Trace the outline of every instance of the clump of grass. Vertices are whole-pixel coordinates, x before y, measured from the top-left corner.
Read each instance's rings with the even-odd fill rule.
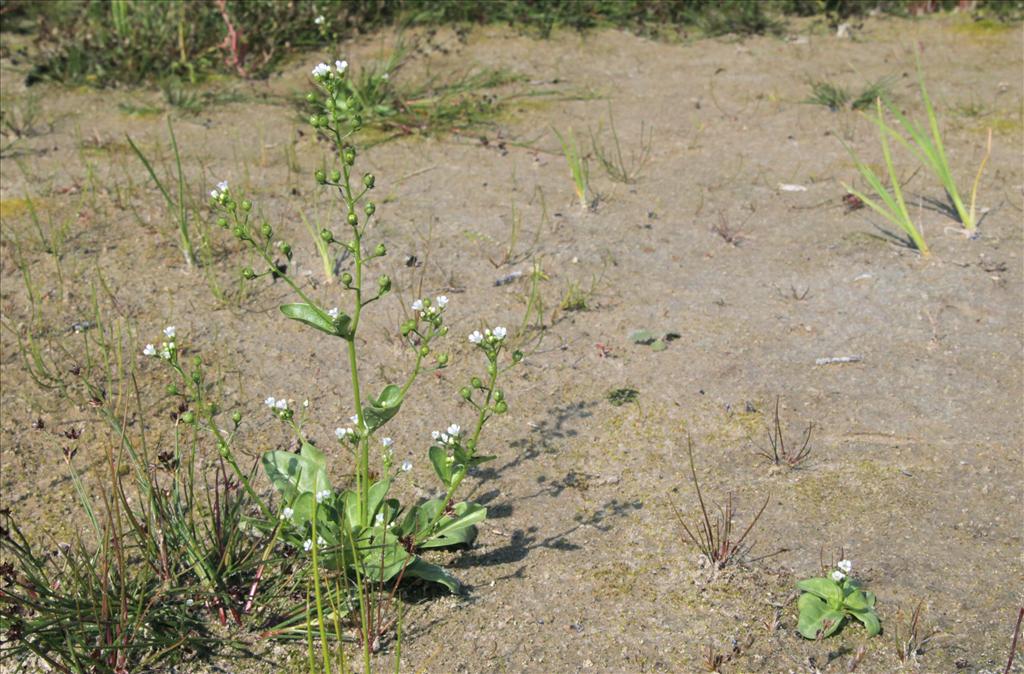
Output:
[[[811,88],[811,95],[803,101],[807,103],[821,105],[827,107],[834,112],[848,108],[857,111],[868,110],[878,98],[887,98],[889,94],[889,82],[888,78],[882,78],[867,85],[855,96],[841,86],[825,80],[811,80],[809,84]]]
[[[675,516],[688,538],[715,569],[721,569],[733,563],[737,563],[750,553],[754,544],[747,541],[749,535],[759,521],[769,502],[770,496],[766,499],[751,521],[737,538],[733,529],[735,517],[732,494],[728,494],[725,506],[719,508],[713,520],[709,513],[703,497],[696,471],[692,442],[688,436],[687,446],[692,483],[695,489],[701,517],[695,522],[688,525],[682,514],[670,500]]]
[[[781,426],[779,409],[780,405],[780,398],[776,397],[773,419],[773,425],[767,430],[768,447],[760,449],[759,453],[777,466],[782,465],[793,469],[798,468],[808,459],[811,453],[809,442],[813,428],[813,423],[808,424],[802,443],[798,449],[791,447],[787,448]]]
[[[923,630],[922,620],[924,605],[923,599],[916,605],[906,622],[906,629],[901,631],[901,626],[905,613],[900,609],[898,619],[894,621],[893,629],[894,633],[893,637],[897,656],[900,662],[905,665],[914,663],[920,655],[924,654],[924,647],[941,633],[937,627],[930,630]]]
[[[589,181],[589,163],[586,157],[581,152],[571,127],[566,137],[556,130],[554,131],[560,142],[562,150],[568,164],[578,202],[583,210],[589,209],[591,205],[588,196],[590,192]]]
[[[570,281],[564,294],[560,306],[563,311],[586,311],[589,307],[589,298],[591,293],[584,290],[578,281]]]
[[[965,204],[960,194],[946,154],[936,114],[925,85],[923,74],[918,63],[918,81],[921,98],[925,106],[928,122],[928,132],[893,106],[886,101],[886,108],[896,119],[910,140],[885,123],[880,112],[876,122],[884,135],[891,136],[915,155],[921,162],[940,182],[953,208],[965,230],[973,235],[977,230],[976,207],[977,191],[984,168],[991,153],[992,133],[989,129],[986,151],[977,171],[971,190],[969,204]]]
[[[929,249],[922,235],[910,217],[894,166],[888,141],[888,136],[894,133],[884,120],[881,99],[876,99],[877,117],[874,121],[880,130],[880,142],[891,188],[891,192],[870,166],[860,160],[851,148],[846,146],[859,172],[869,185],[878,199],[874,199],[842,182],[844,189],[855,196],[868,206],[905,232],[915,247],[925,256],[929,256]]]
[[[626,184],[635,184],[643,169],[650,159],[653,143],[653,129],[647,127],[641,122],[639,146],[628,158],[624,155],[613,117],[611,107],[609,103],[609,127],[612,138],[612,145],[607,147],[601,144],[596,135],[592,131],[591,136],[592,152],[611,179]]]

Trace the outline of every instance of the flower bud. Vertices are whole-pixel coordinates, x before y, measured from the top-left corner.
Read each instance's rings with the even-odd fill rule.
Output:
[[[425,357],[430,354],[429,353],[429,347],[425,345],[424,345],[420,347],[419,352],[420,356]]]
[[[252,208],[252,201],[246,199],[241,202],[241,207],[244,212],[249,212]]]
[[[319,117],[315,115],[313,115],[309,117],[309,124],[315,128],[319,128]]]
[[[221,457],[227,459],[229,456],[229,452],[228,445],[222,441],[217,442],[217,448],[219,453]]]
[[[448,331],[448,326],[443,326],[439,329],[438,333],[441,337],[447,335]]]
[[[208,403],[207,408],[209,415],[213,416],[219,413],[219,408],[216,403],[212,401]]]
[[[415,321],[411,320],[403,323],[400,327],[401,336],[405,337],[409,335],[415,326]]]
[[[225,200],[225,206],[229,212],[235,213],[237,207],[237,203],[231,199]]]
[[[496,402],[500,402],[504,400],[504,395],[502,390],[498,389],[494,391],[493,398]]]
[[[342,175],[340,171],[335,169],[330,172],[330,181],[336,183],[340,182]]]
[[[468,387],[462,387],[459,392],[461,397],[467,401],[471,399],[472,395],[472,390]]]
[[[245,231],[241,226],[237,226],[233,228],[233,235],[240,240],[244,240],[246,238]]]
[[[168,384],[165,390],[168,395],[174,396],[179,394],[179,390],[175,384]]]
[[[437,356],[437,362],[439,366],[443,367],[447,365],[450,356],[446,353]]]
[[[379,243],[375,248],[374,255],[378,257],[386,255],[387,252],[386,247],[383,243]]]
[[[245,280],[251,280],[255,278],[255,273],[251,267],[245,267],[242,271],[242,275]]]
[[[193,357],[192,362],[193,367],[198,368],[202,366],[202,362],[201,357],[197,355]]]
[[[323,127],[327,127],[329,122],[328,121],[327,117],[323,115],[322,115],[318,117],[319,125],[319,126]]]
[[[332,98],[328,98],[325,102],[325,106],[327,110],[329,110],[333,111],[336,107],[336,103],[334,99]]]
[[[315,103],[317,99],[316,95],[311,92],[306,95],[306,101],[310,103]]]
[[[521,350],[514,351],[512,356],[513,362],[518,363],[523,359],[524,355]]]
[[[347,165],[352,166],[354,163],[356,157],[356,153],[354,148],[347,148],[343,154],[343,160]]]
[[[482,381],[477,377],[473,377],[471,380],[471,384],[474,388],[479,389],[481,389],[483,385],[482,386]]]
[[[341,276],[342,283],[346,286],[350,286],[353,280],[352,275],[348,272],[344,272]]]
[[[287,243],[282,243],[281,248],[282,253],[290,260],[292,257],[292,250],[291,246]]]
[[[193,424],[195,420],[195,416],[193,412],[187,411],[182,414],[180,418],[183,423],[188,424]]]
[[[272,226],[268,223],[264,222],[261,226],[261,233],[264,238],[268,239],[272,237],[273,231]]]
[[[236,427],[239,425],[242,419],[242,415],[239,411],[235,411],[232,415],[232,421]]]
[[[363,178],[363,182],[364,186],[368,189],[373,189],[375,184],[375,176],[370,173],[366,173]]]
[[[223,228],[227,228],[228,226],[228,221],[225,217],[221,217],[217,219],[217,225]]]
[[[322,241],[329,244],[334,242],[333,232],[325,228],[320,231],[320,236]]]
[[[470,439],[465,442],[466,449],[467,449],[471,452],[475,451],[477,444],[475,440],[471,439]]]
[[[349,225],[354,227],[358,225],[358,217],[355,212],[350,212],[347,216],[347,221]]]
[[[201,379],[201,372],[198,370],[193,370],[191,373],[191,380],[195,383],[200,383]]]
[[[314,176],[317,183],[322,185],[326,183],[326,175],[323,169],[316,169]]]
[[[500,401],[495,404],[494,409],[495,413],[500,414],[505,414],[508,410],[508,404],[504,401]]]
[[[364,210],[368,217],[373,215],[375,212],[375,205],[373,202],[369,202],[365,205]]]
[[[378,280],[379,295],[380,293],[382,295],[390,291],[392,283],[390,277],[386,275],[381,275]]]
[[[497,372],[497,365],[493,361],[488,363],[487,369],[488,375],[492,378],[496,376]]]

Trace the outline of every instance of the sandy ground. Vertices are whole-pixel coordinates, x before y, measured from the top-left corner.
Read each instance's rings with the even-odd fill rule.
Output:
[[[489,426],[485,449],[499,458],[467,482],[467,495],[490,508],[473,549],[440,555],[469,588],[464,597],[422,597],[409,611],[401,661],[410,672],[699,672],[707,646],[732,657],[720,669],[732,672],[845,671],[856,648],[867,647],[858,672],[898,672],[894,632],[920,600],[927,628],[942,631],[905,671],[1002,671],[1022,594],[1021,520],[1024,389],[1022,385],[1022,30],[979,29],[954,16],[913,21],[870,20],[849,39],[798,29],[789,39],[711,40],[669,45],[617,32],[565,33],[543,43],[503,30],[475,30],[464,41],[441,31],[400,76],[442,73],[470,65],[507,67],[559,97],[520,100],[491,127],[438,139],[407,138],[375,146],[361,156],[378,178],[381,216],[370,238],[388,242],[391,253],[381,264],[399,291],[369,314],[364,350],[370,389],[395,380],[408,365],[393,333],[415,293],[449,295],[453,368],[419,383],[391,435],[415,468],[401,489],[409,499],[437,487],[425,455],[429,430],[470,418],[455,392],[477,364],[460,336],[484,325],[521,325],[532,259],[542,264],[546,333],[505,386],[512,412]],[[223,397],[247,412],[244,444],[253,455],[289,441],[260,405],[267,394],[311,401],[313,435],[323,437],[351,412],[346,366],[334,344],[275,316],[283,284],[255,286],[241,307],[217,303],[200,272],[184,272],[173,227],[123,138],[127,132],[154,153],[167,136],[163,115],[127,115],[123,103],[160,102],[158,93],[44,88],[41,130],[2,159],[2,312],[10,326],[28,321],[30,308],[11,241],[22,240],[52,338],[75,349],[74,322],[87,319],[98,272],[116,296],[115,316],[135,328],[140,347],[171,323],[193,348],[224,369]],[[296,207],[319,199],[309,176],[327,152],[299,128],[289,95],[304,89],[313,54],[266,82],[231,84],[240,99],[174,119],[195,194],[224,178],[245,191],[297,252],[294,269],[312,285],[322,272]],[[898,102],[919,117],[913,54],[918,45],[959,183],[970,186],[990,126],[995,140],[978,199],[987,211],[977,241],[960,236],[955,220],[927,205],[942,189],[901,150],[897,159],[914,215],[934,251],[928,260],[885,235],[889,226],[867,209],[847,211],[840,182],[859,180],[842,141],[880,166],[876,131],[860,114],[805,104],[809,79],[829,79],[853,89],[887,76]],[[64,533],[78,515],[56,431],[68,423],[85,428],[76,465],[93,481],[108,434],[90,415],[37,388],[23,371],[12,333],[2,331],[2,491],[4,505],[43,532]],[[842,549],[877,600],[885,632],[871,640],[858,624],[819,644],[797,636],[794,584]],[[697,508],[685,457],[690,434],[703,489],[718,504],[732,491],[741,529],[768,496],[747,563],[715,573],[705,566],[675,520],[672,502],[689,518]],[[635,185],[615,183],[591,160],[596,209],[580,210],[553,130],[607,134],[609,104],[626,154],[638,151],[641,125],[654,131],[651,157]],[[812,422],[811,459],[802,470],[773,469],[759,454],[777,395],[791,443]],[[44,223],[70,223],[61,263],[63,296],[53,260],[36,242],[24,197],[38,200]],[[228,283],[248,256],[215,232],[220,282]],[[377,55],[393,38],[383,34],[342,48],[353,64]],[[164,372],[140,357],[141,379],[158,415]],[[659,353],[628,339],[638,329],[679,335]],[[4,97],[20,101],[19,66],[4,62]],[[557,309],[574,282],[587,294],[584,312]],[[614,407],[605,396],[620,386],[638,389],[637,403]],[[512,260],[496,268],[509,243],[514,207],[522,224]],[[227,671],[262,671],[266,664],[230,662]],[[818,358],[857,356],[855,363],[815,365]],[[494,281],[516,270],[525,278],[500,287]],[[332,465],[339,478],[351,469],[339,455]],[[280,646],[272,653],[285,660],[302,655]],[[321,285],[312,292],[327,299],[338,289]]]

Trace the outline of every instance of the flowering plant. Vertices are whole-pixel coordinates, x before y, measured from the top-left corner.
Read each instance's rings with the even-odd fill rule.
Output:
[[[853,563],[849,560],[841,560],[829,577],[813,578],[799,581],[796,586],[803,592],[798,601],[799,616],[798,630],[803,637],[810,639],[826,638],[836,632],[848,616],[852,616],[863,624],[871,637],[877,635],[881,629],[880,621],[875,611],[875,595],[861,589],[859,584],[850,577]]]
[[[356,337],[365,308],[391,291],[391,278],[381,274],[375,284],[365,282],[367,264],[388,253],[383,242],[371,248],[365,242],[377,206],[367,198],[377,182],[371,173],[353,177],[357,151],[351,137],[361,128],[363,105],[353,98],[347,63],[340,60],[332,67],[322,62],[311,71],[317,90],[306,97],[315,110],[308,122],[336,147],[338,169],[318,169],[313,176],[320,186],[335,191],[345,212],[346,234],[342,243],[329,228],[319,232],[324,244],[344,246],[353,264],[339,279],[351,300],[348,312],[317,301],[273,259],[278,250],[290,261],[293,252],[289,243],[275,240],[273,227],[265,221],[257,226],[252,219],[253,205],[222,182],[209,195],[220,224],[261,257],[263,269],[244,268],[242,277],[251,280],[266,276],[283,279],[301,301],[280,306],[283,316],[345,342],[355,409],[350,425],[335,430],[337,444],[355,457],[355,486],[337,490],[328,477],[326,453],[305,436],[290,400],[270,397],[265,401],[272,413],[296,434],[299,452],[271,451],[262,456],[263,469],[283,500],[275,528],[283,541],[312,555],[315,574],[319,565],[377,583],[411,576],[438,583],[454,592],[460,589],[459,582],[444,570],[421,559],[419,551],[470,543],[475,536],[475,525],[486,517],[486,508],[478,504],[455,501],[455,493],[471,468],[495,457],[477,454],[479,436],[488,419],[509,409],[503,392],[496,386],[500,373],[523,358],[518,350],[508,357],[505,327],[474,331],[468,339],[486,358],[486,379],[475,377],[458,393],[475,409],[476,422],[465,431],[457,423],[435,432],[427,455],[444,488],[444,494],[406,509],[388,493],[397,478],[414,468],[409,460],[396,467],[392,440],[376,434],[397,415],[416,377],[427,368],[438,369],[448,366],[448,353],[433,354],[433,343],[447,334],[448,297],[421,298],[412,303],[413,316],[398,327],[403,342],[411,350],[412,368],[404,382],[386,385],[377,396],[366,396],[361,385]],[[371,477],[370,447],[380,446],[383,469],[378,480]],[[145,351],[156,356],[156,346]]]

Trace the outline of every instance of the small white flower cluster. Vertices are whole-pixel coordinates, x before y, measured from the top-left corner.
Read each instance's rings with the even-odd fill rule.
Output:
[[[327,311],[329,316],[333,319],[337,319],[339,317],[340,313],[339,308],[335,307]]]
[[[227,181],[222,181],[217,184],[216,189],[210,191],[210,197],[215,201],[222,203],[229,197],[229,185]]]
[[[409,472],[412,470],[413,466],[412,462],[406,459],[401,465],[401,470],[404,472]]]
[[[288,400],[284,398],[278,399],[272,396],[270,396],[265,399],[264,403],[275,412],[280,411],[286,411],[289,409]]]
[[[452,424],[448,427],[446,432],[438,431],[433,431],[431,435],[434,440],[446,445],[456,443],[461,435],[461,427],[457,424]]]
[[[319,504],[323,503],[326,500],[331,496],[331,489],[322,489],[324,490],[317,491],[315,495],[316,501]]]
[[[312,75],[315,80],[322,81],[329,79],[332,75],[331,67],[328,64],[321,62],[312,70]],[[339,77],[344,75],[348,67],[348,62],[344,60],[335,60],[335,72]]]
[[[492,346],[501,342],[507,337],[507,329],[502,326],[498,326],[492,329],[485,329],[482,334],[478,329],[469,335],[468,340],[472,343],[477,345]]]
[[[281,521],[286,521],[291,520],[294,514],[294,510],[289,507],[285,507],[282,511],[280,517]]]
[[[417,299],[411,305],[412,310],[419,313],[419,317],[426,320],[430,320],[438,317],[444,310],[450,300],[444,295],[436,297],[432,304],[429,300]]]
[[[831,574],[832,579],[837,582],[841,582],[845,579],[852,569],[852,561],[848,560],[842,560],[837,563],[838,569]]]
[[[338,440],[341,441],[349,439],[350,441],[355,439],[355,432],[352,428],[348,427],[339,427],[335,429],[335,435]]]
[[[303,548],[305,552],[310,552],[313,546],[312,539],[308,539],[303,543]],[[322,537],[318,535],[317,538],[317,544],[319,549],[323,549],[326,545],[326,541]]]
[[[153,357],[158,356],[166,360],[170,360],[177,349],[176,342],[176,330],[175,326],[166,326],[163,331],[167,341],[161,343],[159,350],[152,344],[147,344],[143,350],[143,355]]]
[[[314,19],[314,23],[319,26],[323,26],[325,24],[326,20],[324,16],[323,15],[319,15]]]

